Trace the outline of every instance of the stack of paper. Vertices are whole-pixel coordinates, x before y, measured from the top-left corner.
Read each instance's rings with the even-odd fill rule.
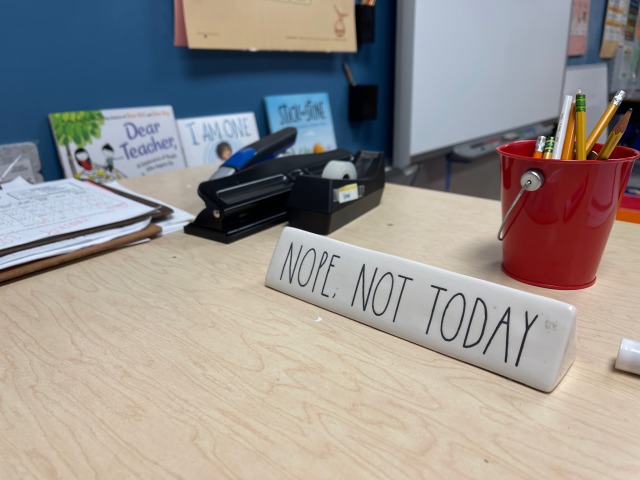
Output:
[[[0,192],[0,281],[11,279],[65,262],[153,237],[162,230],[151,223],[152,217],[159,215],[159,205],[152,202],[141,203],[98,185],[73,179],[62,180],[32,185],[19,178],[2,185]]]
[[[157,205],[164,209],[169,208],[165,215],[158,217],[154,217],[153,222],[162,229],[160,235],[163,235],[183,230],[185,226],[195,217],[193,215],[172,205],[167,205],[163,204],[157,199],[144,195],[142,195],[129,189],[118,182],[114,181],[108,185],[112,190],[124,195],[129,195],[138,201],[146,201],[153,205]]]

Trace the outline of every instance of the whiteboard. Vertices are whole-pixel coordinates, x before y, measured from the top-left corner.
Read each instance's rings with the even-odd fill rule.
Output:
[[[571,0],[402,0],[397,2],[397,22],[393,157],[394,166],[405,167],[431,152],[436,152],[455,145],[557,118],[562,97],[571,12]]]

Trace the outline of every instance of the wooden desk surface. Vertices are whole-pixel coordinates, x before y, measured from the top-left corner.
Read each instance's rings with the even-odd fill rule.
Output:
[[[639,225],[619,222],[615,225],[594,287],[576,291],[547,290],[518,283],[500,272],[501,247],[495,236],[501,219],[499,202],[388,184],[379,207],[331,235],[337,239],[572,303],[579,311],[576,362],[552,394],[545,394],[381,332],[265,287],[263,279],[282,225],[228,245],[178,233],[0,286],[0,475],[1,479],[138,478],[161,479],[260,478],[633,478],[640,469],[640,377],[613,369],[621,337],[640,339],[637,290],[640,283]],[[126,185],[197,214],[202,205],[196,194],[197,183],[209,173],[199,169],[129,180]]]

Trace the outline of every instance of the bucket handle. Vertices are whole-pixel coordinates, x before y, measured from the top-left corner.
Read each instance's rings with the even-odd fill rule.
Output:
[[[504,229],[510,215],[515,206],[525,191],[534,191],[540,188],[544,182],[544,177],[542,173],[536,170],[527,170],[522,175],[520,179],[521,186],[520,190],[511,204],[501,224],[497,237],[500,242],[505,238]]]

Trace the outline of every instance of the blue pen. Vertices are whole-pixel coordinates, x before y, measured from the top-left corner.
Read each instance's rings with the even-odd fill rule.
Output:
[[[222,164],[219,168],[210,178],[211,180],[226,177],[234,174],[241,170],[256,164],[273,158],[294,144],[297,136],[297,129],[293,127],[288,127],[262,138],[238,151]]]

